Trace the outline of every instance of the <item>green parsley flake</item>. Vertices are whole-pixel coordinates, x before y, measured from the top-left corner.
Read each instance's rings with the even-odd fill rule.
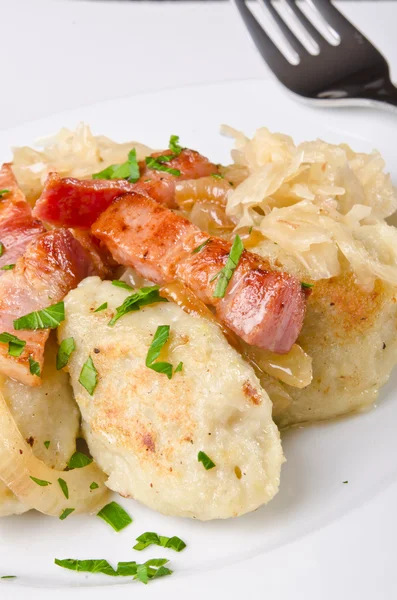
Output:
[[[118,179],[126,179],[132,183],[134,183],[139,180],[140,174],[139,165],[137,160],[135,147],[128,153],[128,160],[124,163],[111,165],[100,172],[92,175],[92,179],[105,179],[109,180]]]
[[[215,179],[219,180],[224,179],[224,175],[218,173],[214,173],[210,175]]]
[[[147,532],[136,538],[137,544],[133,548],[134,550],[141,551],[152,545],[157,545],[166,548],[172,549],[177,552],[181,552],[186,546],[185,542],[176,536],[171,537],[161,536],[153,532]]]
[[[44,441],[44,445],[46,449],[49,449],[50,445],[51,442],[49,441]]]
[[[0,242],[0,258],[4,253],[5,249],[3,244],[4,243]]]
[[[15,265],[16,264],[8,264],[1,267],[1,270],[10,270],[14,269]]]
[[[65,520],[69,515],[75,511],[75,509],[73,508],[67,508],[65,509],[64,509],[59,518],[61,520]]]
[[[306,288],[309,289],[314,287],[314,284],[307,283],[305,282],[301,282],[301,284],[302,288]]]
[[[171,135],[170,137],[169,144],[169,148],[173,153],[174,157],[178,156],[181,152],[182,152],[183,148],[179,143],[179,136],[175,135]]]
[[[144,306],[160,302],[167,302],[167,298],[162,298],[159,294],[159,286],[153,286],[149,287],[144,287],[126,298],[121,306],[117,307],[115,316],[109,321],[108,326],[114,326],[118,319],[127,313],[138,310]]]
[[[146,157],[145,160],[147,166],[150,169],[166,172],[174,176],[179,177],[181,174],[180,170],[168,167],[164,163],[168,162],[174,158],[174,155],[166,155],[153,158],[155,157]]]
[[[109,303],[105,302],[99,306],[94,312],[99,312],[108,308],[108,304]]]
[[[93,459],[84,454],[80,452],[76,451],[69,460],[67,464],[67,465],[70,471],[71,470],[78,468],[82,468],[87,466],[93,462]]]
[[[11,190],[6,189],[2,189],[1,191],[0,189],[0,198],[1,200],[3,196],[11,192],[9,191]]]
[[[36,376],[41,377],[41,372],[39,363],[36,361],[30,356],[29,357],[29,369],[31,374]]]
[[[59,478],[58,481],[60,487],[66,499],[69,499],[69,492],[67,482],[61,478]]]
[[[172,378],[173,365],[167,362],[155,362],[159,356],[162,349],[168,341],[170,332],[170,326],[166,325],[162,325],[158,326],[151,344],[148,351],[145,363],[147,367],[159,373],[163,373],[167,375],[168,379]]]
[[[348,481],[343,481],[343,484],[348,484]]]
[[[201,462],[206,470],[209,470],[215,467],[217,465],[202,451],[201,450],[198,454],[198,462]]]
[[[70,357],[76,347],[75,345],[74,338],[70,337],[63,340],[60,345],[57,355],[56,360],[56,369],[59,370],[65,367],[68,363]]]
[[[181,372],[183,367],[183,362],[181,361],[177,366],[174,371],[174,373]]]
[[[102,508],[97,515],[99,517],[109,524],[117,533],[132,523],[132,519],[124,509],[120,505],[115,502],[111,502]]]
[[[9,575],[5,575],[7,576],[1,576],[0,579],[5,580],[14,579],[18,576]]]
[[[53,329],[58,327],[61,322],[65,320],[64,302],[62,301],[39,311],[35,311],[19,318],[13,321],[14,329],[17,330],[30,330],[45,329],[49,328]]]
[[[82,367],[79,379],[79,383],[86,389],[88,393],[92,396],[96,387],[98,383],[98,373],[93,362],[91,357],[89,357]]]
[[[132,286],[123,281],[117,280],[113,280],[112,283],[112,285],[128,290],[133,290]]]
[[[48,481],[39,479],[32,476],[30,476],[30,478],[33,482],[42,487],[45,487],[49,485],[52,485],[52,483]]]
[[[93,490],[98,489],[99,487],[99,486],[96,482],[92,482],[90,485],[90,489]]]
[[[164,566],[169,562],[168,559],[150,559],[141,565],[134,561],[124,562],[119,562],[116,570],[104,559],[85,560],[69,559],[55,559],[55,564],[60,567],[78,572],[95,573],[99,573],[113,577],[133,577],[145,583],[149,580],[172,574],[171,570]]]
[[[0,342],[4,343],[8,343],[8,354],[15,357],[19,357],[22,353],[26,345],[26,341],[22,340],[15,336],[4,331],[0,336]]]
[[[194,254],[199,252],[212,240],[209,238],[206,240],[201,244],[194,249],[191,253]]]
[[[218,279],[213,296],[214,298],[223,298],[225,294],[227,287],[238,264],[244,249],[243,243],[239,235],[236,235],[232,247],[228,256],[226,264],[220,272],[214,277]]]

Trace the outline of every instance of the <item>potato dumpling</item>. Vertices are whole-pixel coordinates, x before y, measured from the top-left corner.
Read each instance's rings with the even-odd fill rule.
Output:
[[[174,303],[158,303],[124,315],[113,327],[108,324],[115,311],[131,293],[94,276],[85,280],[65,298],[66,319],[58,329],[59,341],[69,337],[74,337],[76,348],[68,364],[76,399],[82,414],[84,432],[91,452],[97,463],[109,477],[107,485],[125,497],[131,497],[164,514],[191,517],[204,520],[237,516],[255,509],[271,500],[278,491],[281,465],[284,460],[278,431],[271,417],[272,405],[252,369],[228,343],[216,325],[204,319],[187,314]],[[173,374],[172,379],[147,367],[145,360],[156,330],[159,325],[170,325],[170,337],[158,360],[170,362],[175,367],[182,361],[182,370]],[[90,356],[98,373],[98,383],[92,396],[79,382],[82,366]],[[207,471],[197,457],[201,450],[216,464],[214,468]],[[93,312],[106,301],[109,307],[98,312]]]

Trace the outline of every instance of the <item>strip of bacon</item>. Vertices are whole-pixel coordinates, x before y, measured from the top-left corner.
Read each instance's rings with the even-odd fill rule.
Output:
[[[140,164],[142,175],[136,184],[132,184],[124,180],[80,180],[72,178],[62,178],[56,173],[49,174],[42,193],[34,208],[33,215],[46,223],[59,227],[88,228],[92,225],[102,212],[108,208],[114,199],[121,195],[135,190],[148,195],[161,203],[171,207],[175,207],[175,185],[177,180],[196,178],[218,172],[217,167],[197,152],[186,149],[164,166],[168,168],[177,169],[182,173],[177,177],[169,173],[152,169],[148,169],[144,163]],[[169,154],[170,150],[163,153],[154,153],[153,157]]]
[[[179,279],[192,289],[202,301],[215,306],[219,319],[248,343],[280,354],[288,352],[297,338],[303,325],[306,295],[299,281],[288,274],[271,270],[268,263],[257,255],[244,251],[223,298],[213,298],[216,281],[211,281],[225,265],[231,247],[230,243],[220,238],[210,237],[189,221],[145,196],[135,193],[120,197],[102,214],[92,228],[93,233],[107,245],[115,260],[124,265],[134,267],[141,275],[154,282],[160,284]],[[210,240],[199,252],[192,252],[208,239]]]
[[[14,331],[13,320],[34,311],[43,309],[58,302],[85,277],[97,273],[86,251],[69,230],[60,229],[47,232],[41,235],[27,247],[24,255],[18,260],[14,269],[6,272],[0,279],[0,333],[7,332],[25,341],[26,345],[20,357],[13,357],[8,354],[8,344],[0,343],[0,373],[10,376],[27,385],[34,386],[40,385],[41,381],[39,377],[30,373],[29,357],[38,362],[41,370],[43,366],[45,343],[49,335],[49,329],[31,331],[27,330]]]
[[[0,240],[3,245],[3,253],[0,259],[0,268],[8,264],[15,264],[17,260],[24,252],[28,244],[40,234],[44,232],[45,228],[40,221],[36,220],[32,217],[32,211],[17,183],[10,164],[4,164],[0,170],[0,190],[10,190],[0,198]],[[0,270],[1,275],[6,272]]]
[[[45,183],[44,189],[33,210],[33,215],[45,222],[58,227],[89,228],[96,219],[112,202],[116,198],[122,194],[133,190],[133,184],[123,180],[81,180],[73,178],[62,178],[56,173],[50,173]]]

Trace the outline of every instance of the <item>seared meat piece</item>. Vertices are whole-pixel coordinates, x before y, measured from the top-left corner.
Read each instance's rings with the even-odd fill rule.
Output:
[[[0,170],[0,190],[8,190],[8,192],[0,195],[0,241],[3,246],[0,258],[0,268],[8,264],[14,264],[17,260],[24,252],[28,244],[40,234],[46,230],[41,222],[36,220],[32,216],[32,211],[22,192],[19,188],[11,168],[11,164],[4,164]],[[0,270],[0,275],[6,272]]]
[[[15,331],[13,323],[14,320],[29,313],[43,309],[58,302],[85,277],[97,272],[88,253],[67,229],[48,231],[40,236],[28,246],[23,256],[18,260],[14,269],[5,272],[0,279],[0,333],[5,332],[15,335],[26,343],[22,353],[19,357],[11,356],[8,352],[8,343],[0,343],[0,373],[10,376],[27,385],[40,385],[41,379],[30,371],[30,359],[36,361],[42,372],[44,348],[50,329],[24,330]]]
[[[124,265],[133,267],[143,276],[159,284],[178,278],[191,288],[202,301],[215,306],[219,319],[249,344],[280,353],[288,352],[297,338],[302,328],[306,305],[305,292],[297,279],[285,273],[272,271],[266,261],[257,255],[244,251],[223,298],[213,298],[216,283],[213,279],[225,265],[231,247],[230,243],[222,239],[208,236],[188,220],[141,194],[133,193],[117,199],[99,218],[92,228],[93,234],[106,244],[115,260]],[[199,252],[193,251],[209,239]]]

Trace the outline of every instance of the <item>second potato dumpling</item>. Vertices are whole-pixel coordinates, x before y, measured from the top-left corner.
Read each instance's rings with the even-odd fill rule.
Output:
[[[158,303],[124,315],[112,327],[108,325],[116,310],[131,292],[91,276],[69,293],[65,300],[66,319],[59,329],[59,341],[72,336],[76,346],[68,365],[76,399],[82,413],[85,436],[94,459],[109,477],[107,485],[124,496],[133,498],[164,514],[197,518],[203,520],[233,517],[252,511],[271,500],[278,490],[281,466],[284,460],[278,430],[271,418],[272,408],[271,401],[260,385],[252,369],[228,343],[216,325],[202,318],[189,315],[174,303]],[[159,359],[173,364],[174,368],[182,361],[182,370],[173,374],[172,379],[147,367],[145,361],[156,330],[161,325],[170,325],[170,338]],[[98,382],[92,397],[79,382],[80,371],[90,356],[98,373]],[[203,452],[217,465],[207,471],[198,459],[199,452]],[[108,308],[93,312],[105,302]]]

